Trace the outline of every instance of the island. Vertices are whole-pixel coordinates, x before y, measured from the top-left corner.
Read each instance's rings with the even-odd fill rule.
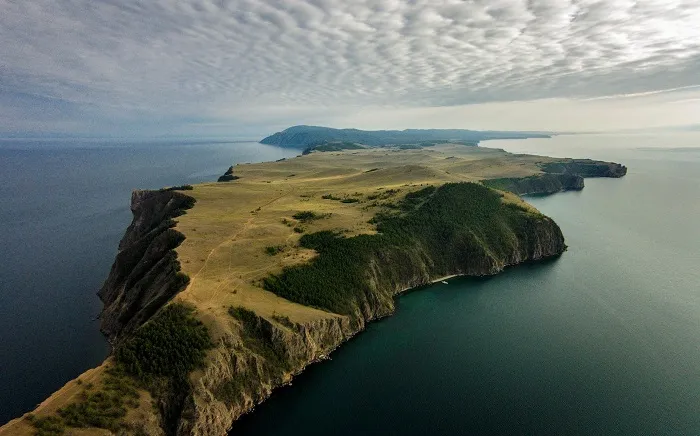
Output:
[[[468,144],[464,138],[399,138],[397,143],[368,144],[343,136],[297,145],[305,154],[275,162],[232,165],[216,182],[134,192],[130,201],[134,218],[119,245],[117,257],[99,295],[104,304],[100,325],[113,350],[104,363],[72,380],[30,412],[0,428],[0,435],[127,435],[225,435],[236,420],[269,397],[274,390],[285,385],[310,364],[327,359],[334,350],[364,329],[367,323],[393,314],[397,294],[453,276],[479,276],[496,274],[513,265],[560,256],[567,248],[559,226],[519,197],[523,194],[546,194],[584,188],[584,177],[623,177],[627,169],[621,164],[582,159],[562,159],[509,153]]]

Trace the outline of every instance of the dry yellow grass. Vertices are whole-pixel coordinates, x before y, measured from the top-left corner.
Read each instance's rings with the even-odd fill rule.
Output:
[[[328,229],[342,230],[349,234],[371,233],[375,230],[367,221],[381,208],[371,196],[390,190],[400,191],[384,201],[394,201],[410,191],[429,185],[439,185],[450,182],[473,181],[488,178],[528,176],[539,172],[536,162],[547,159],[533,156],[516,156],[497,150],[455,145],[442,145],[418,150],[402,150],[374,149],[319,153],[276,162],[236,165],[233,173],[241,178],[233,182],[200,184],[187,193],[197,199],[197,205],[178,220],[177,229],[186,235],[185,241],[177,250],[183,269],[191,278],[190,286],[177,297],[196,305],[209,326],[217,329],[215,320],[225,314],[229,306],[243,306],[267,318],[275,314],[286,316],[296,322],[305,322],[321,317],[338,316],[323,311],[289,302],[260,288],[260,280],[286,266],[308,261],[315,253],[297,247],[300,235],[292,229],[298,226],[310,232]],[[308,223],[302,223],[292,217],[299,211],[310,211],[331,216]],[[346,203],[321,197],[327,193],[335,197],[359,199],[357,203]],[[264,253],[267,246],[283,246],[282,252],[273,256]],[[523,203],[516,196],[508,195],[506,201]]]
[[[230,327],[229,306],[243,306],[269,319],[275,314],[289,317],[294,322],[303,323],[326,317],[335,317],[339,315],[290,302],[262,289],[259,281],[271,273],[279,272],[285,266],[306,262],[315,255],[312,251],[299,248],[297,243],[301,236],[293,227],[303,227],[306,233],[329,229],[344,231],[349,235],[374,232],[374,227],[366,222],[381,209],[380,202],[394,202],[409,192],[430,185],[505,177],[523,177],[541,172],[536,163],[551,160],[545,157],[512,155],[499,150],[448,144],[417,150],[374,149],[319,153],[276,162],[237,165],[233,171],[240,179],[232,182],[199,184],[186,193],[198,199],[195,207],[179,218],[177,229],[187,237],[177,250],[183,271],[191,277],[190,285],[175,298],[196,305],[200,317],[210,328],[214,336]],[[82,390],[76,379],[70,382],[38,406],[33,414],[46,416],[71,403]],[[26,419],[19,418],[0,428],[0,435],[32,435],[34,430]],[[82,374],[80,380],[98,385],[109,359],[103,365]],[[305,223],[294,220],[293,215],[301,211],[309,211],[330,216]],[[100,435],[109,433],[100,429],[68,429],[67,435]],[[126,421],[143,422],[154,416],[136,416],[139,410],[131,410]],[[342,198],[357,198],[358,202],[349,204],[321,197],[327,194]],[[535,210],[514,195],[506,193],[504,200]],[[148,414],[150,397],[144,390],[141,410]],[[265,253],[266,246],[282,246],[282,251],[274,256]],[[390,190],[399,191],[378,201],[370,197]]]

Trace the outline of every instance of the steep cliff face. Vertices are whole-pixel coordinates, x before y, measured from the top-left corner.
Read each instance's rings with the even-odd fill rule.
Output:
[[[552,162],[539,163],[539,167],[544,173],[518,178],[503,178],[484,180],[483,184],[492,188],[512,192],[519,195],[538,194],[550,194],[563,191],[574,190],[580,190],[584,188],[584,178],[591,177],[599,177],[620,178],[626,174],[627,168],[623,165],[617,163],[584,159],[559,159]]]
[[[514,220],[495,221],[498,226],[507,222],[512,224],[499,229],[500,235],[506,236],[500,248],[486,242],[488,236],[476,227],[467,230],[467,234],[480,234],[481,238],[472,238],[456,233],[456,243],[445,245],[440,259],[433,254],[434,249],[419,242],[406,246],[392,246],[374,251],[364,261],[361,293],[351,296],[351,312],[306,324],[297,324],[283,318],[267,319],[241,309],[231,315],[231,332],[223,336],[215,352],[211,353],[205,370],[193,385],[191,398],[183,412],[178,431],[182,435],[220,435],[225,433],[236,419],[267,398],[276,388],[289,382],[292,377],[311,363],[322,359],[337,347],[364,329],[367,323],[379,318],[391,315],[395,309],[395,296],[408,289],[427,284],[441,276],[454,275],[482,276],[496,274],[508,266],[560,255],[566,248],[561,230],[551,219],[513,205],[504,205],[502,211],[518,217]],[[488,215],[483,222],[491,222]]]
[[[395,296],[406,290],[429,283],[437,277],[429,273],[434,268],[429,259],[419,254],[414,259],[423,259],[409,266],[414,274],[404,275],[405,265],[401,266],[399,272],[392,256],[374,259],[367,278],[372,284],[372,291],[365,294],[352,315],[335,317],[307,324],[287,323],[255,316],[253,321],[230,320],[235,324],[240,324],[239,333],[228,334],[222,338],[216,350],[210,354],[206,368],[194,384],[190,398],[180,420],[177,435],[224,435],[236,420],[269,397],[276,388],[283,386],[310,364],[322,360],[338,347],[364,329],[368,322],[391,315],[395,309]],[[550,218],[534,221],[532,229],[501,261],[491,257],[459,261],[448,271],[448,275],[493,275],[509,266],[559,255],[566,249],[559,227]],[[400,280],[393,280],[399,275],[403,275]]]
[[[231,319],[232,325],[239,326],[221,338],[220,345],[209,356],[207,366],[202,375],[193,384],[191,395],[177,431],[177,435],[224,435],[231,427],[233,422],[269,397],[275,389],[290,383],[291,379],[310,364],[322,360],[336,348],[357,333],[358,327],[353,328],[347,317],[332,317],[304,324],[284,323],[256,316],[246,321]]]
[[[283,316],[269,319],[241,308],[216,322],[220,326],[215,348],[208,352],[204,368],[191,376],[189,383],[181,384],[181,390],[159,397],[160,410],[164,433],[182,435],[224,435],[236,420],[270,396],[274,389],[284,385],[310,364],[323,359],[337,347],[364,329],[368,322],[392,314],[395,309],[395,296],[408,289],[427,284],[439,277],[449,275],[469,275],[476,276],[496,274],[508,266],[560,255],[566,248],[561,231],[551,219],[514,204],[506,204],[492,191],[474,184],[463,184],[429,189],[406,200],[403,206],[416,208],[408,222],[404,215],[383,218],[378,226],[387,236],[398,229],[407,229],[405,233],[389,236],[391,243],[368,252],[360,279],[361,291],[350,297],[349,311],[304,323],[296,323]],[[122,240],[111,272],[99,294],[105,304],[101,327],[113,343],[120,343],[187,285],[187,280],[179,272],[179,263],[173,250],[185,237],[174,229],[174,218],[193,205],[193,198],[177,191],[136,191],[132,196],[133,221]],[[469,216],[444,236],[455,243],[437,246],[431,243],[434,229],[444,233],[446,223],[454,222],[454,216]],[[416,238],[411,226],[419,226],[425,237]],[[431,221],[433,215],[445,213],[438,221]]]
[[[187,277],[180,273],[180,265],[174,250],[184,239],[184,235],[173,228],[176,224],[173,219],[194,205],[195,199],[176,190],[146,191],[137,190],[132,193],[131,208],[134,217],[119,245],[119,250],[108,277],[98,294],[104,305],[101,315],[101,329],[113,345],[146,321],[169,300],[186,286],[188,281]]]
[[[617,163],[591,160],[589,159],[560,159],[555,162],[545,163],[540,165],[543,171],[548,173],[569,174],[575,174],[584,177],[608,177],[617,178],[625,176],[627,171],[626,166]]]

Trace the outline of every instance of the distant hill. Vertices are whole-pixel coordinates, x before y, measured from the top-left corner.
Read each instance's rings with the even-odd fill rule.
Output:
[[[418,143],[426,141],[454,141],[467,142],[476,145],[479,141],[493,139],[549,138],[547,134],[528,132],[500,131],[481,131],[457,129],[424,129],[388,130],[369,131],[354,129],[339,129],[316,126],[302,126],[291,127],[267,137],[260,141],[261,143],[289,148],[298,148],[302,149],[330,142],[348,142],[362,144],[370,146],[379,146]]]

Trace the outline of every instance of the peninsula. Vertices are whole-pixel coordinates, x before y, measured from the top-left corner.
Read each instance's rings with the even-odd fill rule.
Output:
[[[445,138],[426,137],[397,143],[369,144],[339,136],[297,145],[308,154],[275,162],[233,165],[217,182],[133,192],[131,206],[134,217],[120,244],[118,255],[99,295],[104,304],[100,326],[114,349],[109,359],[68,383],[32,411],[0,428],[0,435],[95,435],[118,434],[151,435],[224,435],[240,416],[248,412],[310,364],[327,358],[334,349],[363,330],[368,322],[393,314],[395,297],[402,292],[451,275],[493,275],[512,265],[558,256],[567,249],[558,225],[522,200],[517,194],[548,193],[584,188],[583,177],[622,177],[627,169],[616,163],[509,154],[501,150],[482,148],[449,135]],[[282,133],[267,142],[284,143]]]
[[[537,132],[498,131],[482,131],[459,129],[425,129],[383,130],[371,131],[355,129],[339,129],[317,126],[306,126],[302,125],[291,127],[262,139],[261,143],[283,147],[306,149],[329,143],[361,144],[372,147],[381,146],[395,146],[405,144],[412,144],[433,145],[437,143],[460,143],[470,145],[477,145],[480,141],[492,139],[506,139],[549,138],[549,134]]]

